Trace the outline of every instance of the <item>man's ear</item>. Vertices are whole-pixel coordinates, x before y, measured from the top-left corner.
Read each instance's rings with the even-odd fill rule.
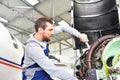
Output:
[[[40,28],[37,30],[40,31]]]
[[[44,31],[42,30],[44,29],[40,28],[39,27],[38,32],[42,33]]]
[[[44,29],[40,28],[39,27],[38,31],[42,31]]]

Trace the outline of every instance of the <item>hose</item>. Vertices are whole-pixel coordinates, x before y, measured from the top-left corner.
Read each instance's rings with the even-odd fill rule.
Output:
[[[108,39],[111,39],[115,37],[115,35],[106,35],[102,37],[101,37],[98,39],[91,45],[86,58],[87,67],[88,69],[92,69],[92,56],[97,47],[104,41]]]

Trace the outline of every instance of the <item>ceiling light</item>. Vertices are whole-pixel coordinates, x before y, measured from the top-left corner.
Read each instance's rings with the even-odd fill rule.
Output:
[[[25,0],[25,1],[34,6],[35,5],[40,1],[36,0]]]
[[[7,22],[9,21],[5,19],[4,18],[0,17],[0,21],[8,23]]]

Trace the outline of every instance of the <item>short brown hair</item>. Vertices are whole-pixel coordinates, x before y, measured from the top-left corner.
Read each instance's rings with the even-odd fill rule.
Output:
[[[35,26],[35,31],[38,32],[39,27],[43,28],[44,30],[47,26],[46,27],[46,22],[50,22],[48,23],[53,24],[53,21],[49,19],[42,17],[44,18],[40,18],[36,20],[35,24],[34,28]]]

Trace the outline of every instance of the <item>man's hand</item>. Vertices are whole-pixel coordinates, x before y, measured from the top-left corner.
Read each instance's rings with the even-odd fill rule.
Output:
[[[82,32],[79,36],[80,40],[85,43],[89,43],[87,42],[89,41],[87,35],[83,33]]]

